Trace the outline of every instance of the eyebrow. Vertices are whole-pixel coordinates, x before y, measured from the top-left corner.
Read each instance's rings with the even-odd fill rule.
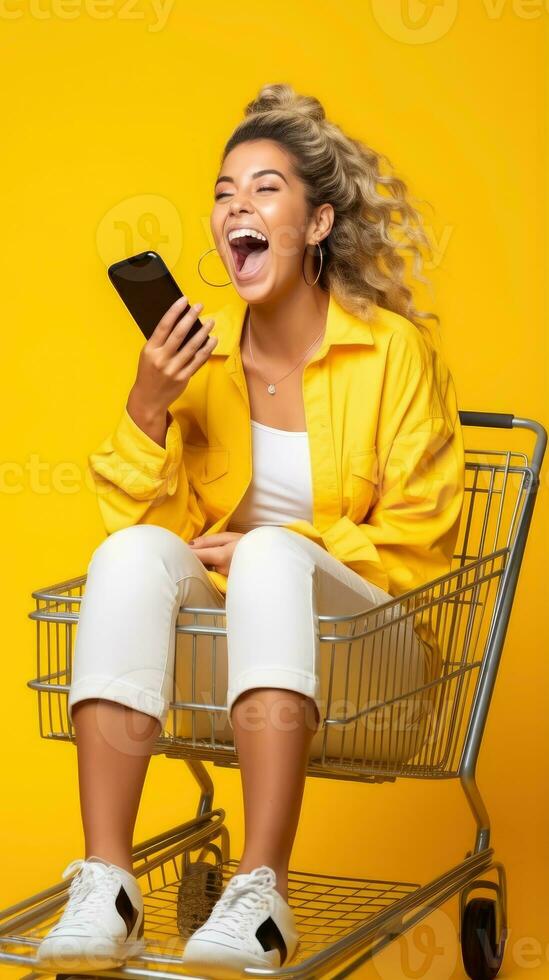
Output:
[[[252,174],[252,180],[266,174],[271,173],[277,174],[279,176],[288,184],[287,180],[283,173],[275,169],[270,168],[258,171]],[[214,187],[221,181],[228,181],[234,184],[235,182],[233,178],[229,176],[223,175],[216,180]]]

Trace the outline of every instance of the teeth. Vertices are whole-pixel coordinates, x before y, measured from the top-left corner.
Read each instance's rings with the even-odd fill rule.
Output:
[[[232,241],[237,238],[241,237],[248,236],[254,237],[260,240],[267,242],[266,237],[261,233],[253,229],[248,229],[245,228],[241,229],[237,229],[230,232],[228,236],[228,240]]]

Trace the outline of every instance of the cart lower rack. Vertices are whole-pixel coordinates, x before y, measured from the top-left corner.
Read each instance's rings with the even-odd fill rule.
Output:
[[[460,412],[462,425],[500,429],[527,428],[537,435],[532,457],[512,450],[466,449],[466,498],[452,572],[366,612],[347,617],[319,616],[319,644],[325,720],[312,742],[307,775],[375,783],[400,778],[440,779],[459,778],[476,824],[475,844],[462,860],[435,879],[424,883],[347,877],[290,870],[288,900],[295,912],[300,940],[296,955],[285,969],[244,969],[242,977],[344,978],[454,895],[459,895],[460,940],[465,971],[473,980],[495,977],[502,963],[508,926],[505,872],[490,843],[490,820],[475,780],[476,764],[504,642],[535,501],[548,434],[538,422],[507,415]],[[224,809],[213,807],[214,784],[203,762],[238,767],[238,760],[226,711],[226,630],[223,610],[181,606],[176,627],[176,664],[169,718],[155,746],[155,753],[184,760],[198,783],[200,794],[195,817],[133,847],[134,874],[139,878],[145,901],[145,953],[118,968],[100,971],[99,976],[165,979],[186,976],[181,959],[187,937],[205,920],[239,863],[231,854]],[[40,735],[51,740],[75,742],[67,710],[76,630],[86,575],[32,592],[37,608],[29,614],[37,628],[37,673],[27,685],[38,693]],[[70,878],[0,912],[0,963],[28,969],[25,980],[46,976],[35,964],[36,948],[60,915],[67,897]],[[411,629],[422,641],[425,657],[413,658],[407,645]],[[471,895],[482,888],[494,897]]]

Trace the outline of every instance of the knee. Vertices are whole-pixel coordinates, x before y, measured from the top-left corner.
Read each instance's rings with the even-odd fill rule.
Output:
[[[265,525],[254,528],[242,536],[238,541],[233,553],[231,568],[236,558],[239,566],[255,565],[259,561],[277,554],[287,553],[290,546],[290,537],[292,533],[284,527],[273,525]]]
[[[162,526],[141,524],[129,526],[112,533],[95,548],[90,560],[89,567],[100,565],[102,569],[109,566],[114,569],[122,564],[126,565],[130,564],[134,569],[145,568],[149,569],[157,559],[171,564],[175,560],[180,566],[182,558],[188,555],[196,558],[187,544],[177,534]]]
[[[259,582],[266,577],[262,574],[268,570],[270,575],[278,578],[291,579],[291,569],[299,569],[299,574],[310,571],[310,560],[306,552],[299,548],[296,534],[285,527],[273,525],[265,525],[252,529],[239,539],[233,553],[228,578],[227,589],[238,580],[244,579]]]

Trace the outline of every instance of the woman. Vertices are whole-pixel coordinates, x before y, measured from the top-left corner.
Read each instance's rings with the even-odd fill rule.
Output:
[[[198,303],[174,326],[187,300],[175,303],[141,351],[136,379],[115,432],[89,457],[108,538],[93,553],[80,615],[69,706],[76,734],[86,857],[70,864],[64,874],[77,870],[62,918],[38,947],[40,965],[82,971],[120,964],[143,947],[143,901],[131,860],[133,828],[150,755],[166,719],[173,678],[175,621],[180,605],[226,606],[228,654],[227,709],[239,757],[245,807],[245,847],[237,870],[205,924],[187,942],[183,961],[190,967],[286,966],[296,952],[298,936],[287,890],[288,865],[299,818],[309,747],[323,717],[318,674],[317,614],[358,613],[449,571],[463,502],[463,447],[453,381],[437,350],[435,335],[422,321],[434,316],[415,310],[399,249],[411,251],[418,272],[427,239],[401,179],[380,169],[383,158],[330,123],[316,98],[299,96],[287,85],[264,86],[225,148],[215,187],[210,228],[235,294],[178,354],[178,347],[202,308]]]

